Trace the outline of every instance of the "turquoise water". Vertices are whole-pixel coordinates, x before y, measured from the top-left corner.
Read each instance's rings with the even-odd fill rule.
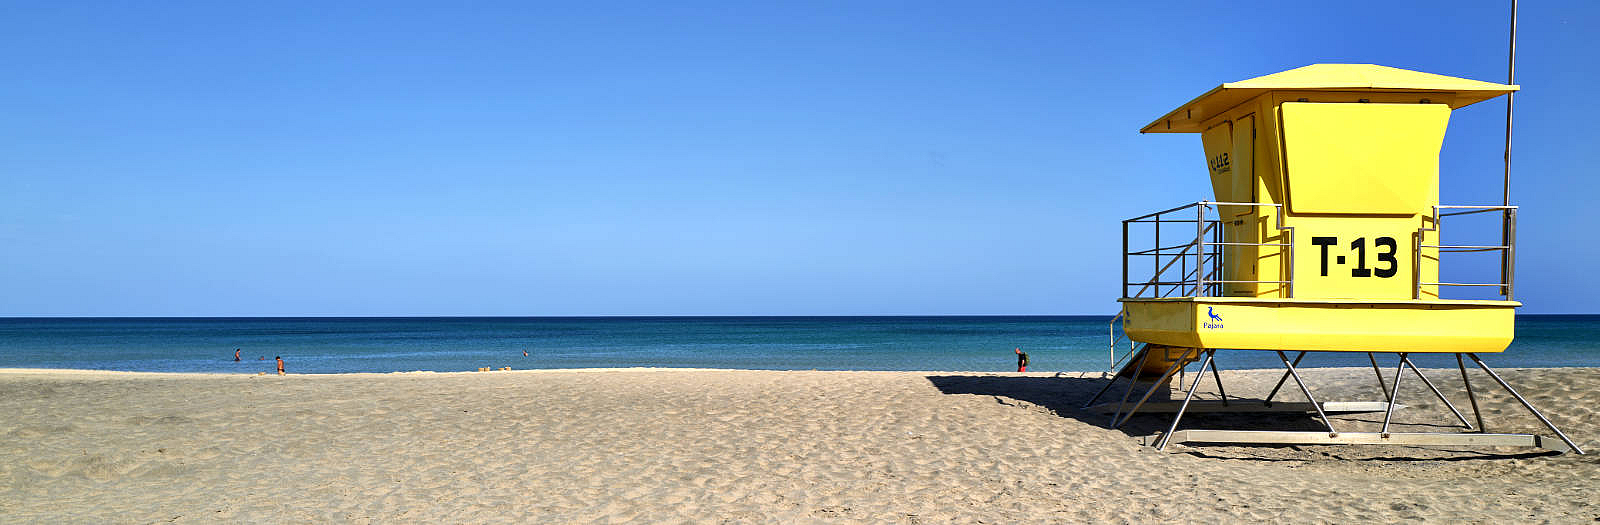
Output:
[[[272,370],[273,357],[282,355],[292,373],[430,371],[471,371],[483,366],[516,368],[679,367],[761,369],[1014,371],[1013,347],[1021,347],[1030,354],[1032,371],[1097,371],[1106,369],[1107,316],[982,317],[415,318],[0,318],[0,367],[61,368],[140,371],[253,373]],[[1600,366],[1600,315],[1530,315],[1517,317],[1517,340],[1505,354],[1483,357],[1497,367]],[[1279,366],[1272,352],[1239,352],[1218,354],[1223,368],[1258,368]],[[1303,366],[1367,366],[1366,356],[1318,355],[1308,358]],[[1421,366],[1454,366],[1453,358],[1421,356]],[[243,362],[232,362],[234,348],[242,348]]]

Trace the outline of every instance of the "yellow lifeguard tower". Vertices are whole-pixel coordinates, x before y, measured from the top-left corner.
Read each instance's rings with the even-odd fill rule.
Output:
[[[1128,340],[1144,345],[1124,357],[1127,363],[1112,380],[1129,377],[1128,393],[1114,407],[1113,426],[1120,426],[1189,363],[1201,361],[1200,370],[1157,448],[1170,441],[1333,444],[1347,443],[1524,445],[1581,451],[1476,356],[1504,351],[1514,337],[1515,206],[1442,206],[1439,201],[1439,155],[1451,111],[1520,89],[1506,85],[1365,64],[1317,64],[1216,87],[1143,127],[1142,133],[1200,133],[1215,198],[1124,220],[1121,312],[1117,318]],[[1217,349],[1273,351],[1288,369],[1278,387],[1292,376],[1328,428],[1328,432],[1176,431],[1208,366],[1226,403],[1213,360]],[[1474,428],[1406,356],[1413,353],[1455,353],[1478,424],[1474,433],[1389,433],[1401,376],[1409,366],[1470,430]],[[1317,403],[1293,367],[1309,352],[1365,352],[1378,372],[1376,353],[1398,353],[1397,371],[1384,403]],[[1534,413],[1563,443],[1528,434],[1484,434],[1462,356],[1467,356]],[[1441,243],[1441,226],[1449,216],[1483,213],[1500,215],[1500,243],[1451,245]],[[1499,252],[1500,274],[1477,282],[1440,282],[1441,255],[1462,252]],[[1382,433],[1338,433],[1324,410],[1385,410]],[[1454,286],[1494,289],[1498,300],[1463,300],[1444,297]],[[1130,409],[1126,402],[1141,377],[1154,377],[1154,385]],[[1130,238],[1149,243],[1132,247]],[[1300,352],[1292,362],[1284,352]]]

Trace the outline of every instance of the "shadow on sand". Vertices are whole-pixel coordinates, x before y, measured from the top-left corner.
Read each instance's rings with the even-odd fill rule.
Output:
[[[1140,413],[1132,417],[1120,427],[1111,429],[1111,414],[1088,410],[1082,406],[1111,379],[1109,375],[1058,373],[1051,377],[987,375],[930,375],[926,377],[942,394],[990,396],[998,403],[1012,405],[1019,401],[1043,407],[1061,417],[1075,419],[1103,429],[1115,430],[1135,439],[1164,432],[1171,421],[1172,413]],[[1186,413],[1179,429],[1200,428],[1243,430],[1320,431],[1326,429],[1314,413],[1213,413]],[[1493,453],[1413,447],[1423,457],[1356,454],[1341,455],[1336,451],[1352,449],[1342,446],[1322,446],[1320,456],[1378,461],[1501,459],[1546,456],[1555,452]],[[1198,457],[1276,461],[1281,459],[1252,456],[1248,449],[1306,448],[1298,445],[1250,445],[1243,449],[1238,445],[1186,444],[1181,447],[1167,447]],[[1120,380],[1095,403],[1118,402],[1127,390],[1127,380]],[[1343,419],[1350,422],[1372,422],[1373,414],[1352,414]],[[1148,387],[1148,383],[1141,383],[1129,400],[1130,406]],[[1230,401],[1261,404],[1261,399],[1229,397]],[[1359,447],[1370,452],[1403,450],[1386,446],[1375,448]],[[1452,427],[1436,425],[1418,425],[1450,432]],[[1164,392],[1158,391],[1151,400],[1167,399]],[[1197,394],[1196,399],[1217,399],[1214,393],[1204,396]],[[1375,419],[1381,422],[1382,415],[1378,414]],[[1450,457],[1437,457],[1440,452]],[[1174,396],[1181,400],[1181,391]]]
[[[1111,429],[1111,414],[1087,410],[1082,406],[1111,379],[1109,375],[1059,373],[1052,377],[987,375],[929,375],[928,380],[944,394],[992,396],[1000,403],[1010,404],[1010,400],[1026,402],[1043,407],[1062,417],[1074,419],[1105,429]],[[1320,422],[1303,414],[1272,414],[1267,417],[1256,413],[1243,418],[1231,414],[1207,413],[1185,415],[1183,428],[1197,428],[1192,422],[1210,428],[1248,428],[1234,425],[1247,424],[1249,428],[1285,430],[1317,430],[1321,428]],[[1117,430],[1131,437],[1142,437],[1164,431],[1171,420],[1171,413],[1141,413],[1131,418]],[[1126,379],[1119,381],[1095,403],[1116,403],[1127,391]],[[1141,383],[1128,400],[1130,406],[1142,395],[1150,384]],[[1168,400],[1172,394],[1158,390],[1151,400]],[[1215,394],[1203,397],[1197,394],[1197,399],[1216,399]]]

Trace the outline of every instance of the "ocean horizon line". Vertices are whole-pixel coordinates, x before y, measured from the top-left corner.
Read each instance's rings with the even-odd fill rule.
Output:
[[[14,319],[20,320],[70,319],[103,320],[148,319],[153,320],[181,320],[185,319],[208,320],[269,319],[275,320],[294,319],[358,319],[367,320],[390,319],[558,319],[562,320],[607,319],[613,320],[626,319],[871,319],[876,318],[891,319],[1032,318],[1111,318],[1116,314],[921,314],[807,315],[797,314],[793,315],[254,315],[230,316],[0,316],[0,320]]]
[[[1075,319],[1112,318],[1117,314],[871,314],[865,315],[824,315],[245,315],[199,316],[72,316],[63,315],[13,316],[0,315],[0,321],[11,320],[40,320],[63,319],[100,320],[247,320],[251,319],[274,320],[308,319],[331,320],[345,319],[358,320],[403,319],[548,319],[571,320],[598,319],[812,319],[962,319],[1001,318],[1068,318]],[[1600,313],[1517,313],[1518,317],[1600,317]]]
[[[242,360],[264,361],[282,355],[292,372],[381,372],[419,370],[452,371],[512,365],[518,368],[667,367],[754,369],[954,370],[1015,370],[1014,348],[1029,352],[1032,366],[1042,370],[1096,370],[1110,366],[1109,337],[1116,333],[1112,315],[1044,315],[880,316],[620,316],[520,317],[498,316],[404,317],[84,317],[0,318],[0,367],[82,368],[139,371],[232,371],[251,367]],[[1575,314],[1527,315],[1517,317],[1517,336],[1501,366],[1600,366],[1600,316]],[[1279,367],[1276,359],[1243,354],[1228,360],[1230,368]],[[1316,364],[1368,364],[1365,354],[1351,356],[1317,356]]]

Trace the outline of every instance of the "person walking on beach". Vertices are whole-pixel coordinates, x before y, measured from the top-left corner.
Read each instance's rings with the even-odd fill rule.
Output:
[[[1021,352],[1020,347],[1014,350],[1017,356],[1017,360],[1018,372],[1027,372],[1026,368],[1029,363],[1029,359],[1027,353]]]
[[[233,361],[237,362],[241,361],[240,353],[240,349],[236,348]]]
[[[278,376],[285,375],[284,362],[281,356],[275,356]]]

